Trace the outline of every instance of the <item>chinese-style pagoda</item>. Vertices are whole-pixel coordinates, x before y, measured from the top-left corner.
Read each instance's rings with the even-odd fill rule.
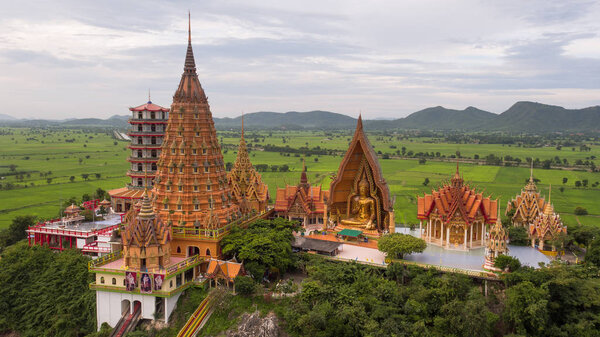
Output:
[[[459,173],[458,162],[456,172],[449,182],[436,190],[417,199],[417,217],[420,221],[420,231],[425,220],[425,230],[422,236],[427,242],[447,248],[455,248],[465,250],[485,246],[486,224],[493,225],[497,219],[497,200],[492,200],[464,183],[463,179]]]
[[[154,178],[157,170],[157,163],[161,150],[161,146],[165,129],[167,122],[169,109],[152,103],[149,96],[149,101],[145,104],[129,108],[132,113],[132,118],[129,119],[130,128],[128,134],[131,139],[129,147],[131,154],[127,159],[130,164],[130,169],[126,174],[131,178],[131,182],[127,186],[109,191],[113,210],[118,213],[124,213],[128,211],[135,202],[141,199],[145,187],[152,187]]]
[[[243,115],[242,120],[241,135],[236,160],[227,176],[229,185],[232,193],[234,203],[238,204],[243,215],[247,215],[256,212],[262,212],[266,210],[269,198],[268,186],[262,180],[261,175],[257,173],[250,160],[244,135]]]

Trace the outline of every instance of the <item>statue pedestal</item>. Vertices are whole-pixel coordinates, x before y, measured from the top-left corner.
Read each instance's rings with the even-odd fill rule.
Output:
[[[362,235],[367,237],[370,239],[377,239],[381,237],[381,233],[380,233],[376,230],[367,230],[362,228],[340,224],[339,224],[332,230],[335,232],[339,232],[343,230],[344,229],[358,230],[362,231]]]

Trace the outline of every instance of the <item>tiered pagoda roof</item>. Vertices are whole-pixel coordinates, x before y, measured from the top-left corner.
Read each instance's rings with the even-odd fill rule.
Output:
[[[231,170],[227,176],[229,185],[231,189],[234,203],[239,204],[242,214],[248,214],[254,211],[260,212],[266,210],[269,197],[268,187],[262,180],[261,175],[257,173],[252,164],[249,157],[244,135],[243,115],[242,120],[241,136],[236,160]]]
[[[307,179],[306,166],[304,165],[299,184],[295,186],[291,185],[288,185],[284,188],[277,188],[276,199],[274,208],[276,212],[282,212],[287,213],[291,211],[295,213],[303,213],[307,215],[310,215],[314,213],[323,214],[325,210],[325,205],[329,196],[329,191],[324,191],[321,186],[311,186]]]
[[[151,269],[160,269],[169,264],[170,258],[170,248],[171,234],[170,227],[166,224],[158,217],[154,213],[151,201],[145,191],[139,208],[134,206],[127,215],[126,219],[127,223],[122,234],[124,250],[125,264],[130,267],[139,270],[144,268]]]
[[[160,112],[169,112],[169,108],[166,108],[153,103],[149,100],[147,103],[134,107],[129,108],[130,111],[143,111]]]
[[[494,225],[490,227],[489,234],[489,238],[487,243],[488,255],[493,253],[495,257],[500,254],[504,254],[508,253],[508,248],[507,244],[508,240],[508,234],[501,221],[499,216]]]
[[[184,69],[179,85],[174,95],[159,161],[154,190],[154,207],[163,219],[174,225],[202,228],[220,228],[240,216],[239,207],[233,202],[231,191],[228,184],[223,158],[207,98],[198,79],[191,41],[191,31],[190,29]]]
[[[493,200],[489,197],[484,197],[482,193],[477,191],[464,183],[464,179],[460,176],[457,162],[456,173],[452,178],[450,183],[444,185],[437,190],[432,190],[432,194],[426,194],[422,197],[418,197],[417,203],[418,211],[417,218],[422,219],[429,219],[430,216],[435,215],[447,224],[453,219],[458,217],[463,220],[466,224],[470,224],[478,218],[482,216],[484,221],[489,224],[494,224],[498,218],[497,209],[497,200]]]
[[[206,275],[207,278],[216,279],[224,279],[231,282],[239,275],[244,275],[245,271],[242,263],[238,262],[234,259],[226,261],[210,258],[207,268]]]
[[[567,234],[567,227],[563,223],[560,215],[556,213],[551,203],[548,202],[543,210],[532,222],[529,226],[529,236],[533,239],[537,239],[542,241],[551,240],[557,237],[561,233]]]
[[[522,189],[520,194],[510,201],[508,203],[506,210],[507,215],[511,210],[515,211],[511,220],[514,225],[526,226],[532,222],[545,208],[546,203],[544,199],[540,194],[534,181],[532,172],[531,170],[530,178],[524,189]]]

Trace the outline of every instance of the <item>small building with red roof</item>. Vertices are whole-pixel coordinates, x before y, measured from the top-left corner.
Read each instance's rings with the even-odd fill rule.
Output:
[[[441,246],[448,249],[457,249],[468,250],[472,248],[485,247],[487,225],[493,225],[498,218],[497,209],[497,200],[493,200],[489,197],[484,197],[482,192],[478,192],[465,183],[459,172],[457,163],[456,174],[451,178],[450,183],[445,184],[437,190],[433,190],[431,194],[418,197],[417,202],[417,217],[420,221],[421,237],[429,243]]]

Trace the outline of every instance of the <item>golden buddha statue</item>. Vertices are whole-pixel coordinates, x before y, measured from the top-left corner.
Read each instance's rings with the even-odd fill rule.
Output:
[[[375,229],[375,225],[373,221],[376,215],[375,210],[375,200],[368,196],[369,184],[364,178],[359,182],[358,187],[359,193],[351,198],[350,203],[350,207],[348,211],[348,218],[340,221],[343,225],[362,228],[369,230]]]

